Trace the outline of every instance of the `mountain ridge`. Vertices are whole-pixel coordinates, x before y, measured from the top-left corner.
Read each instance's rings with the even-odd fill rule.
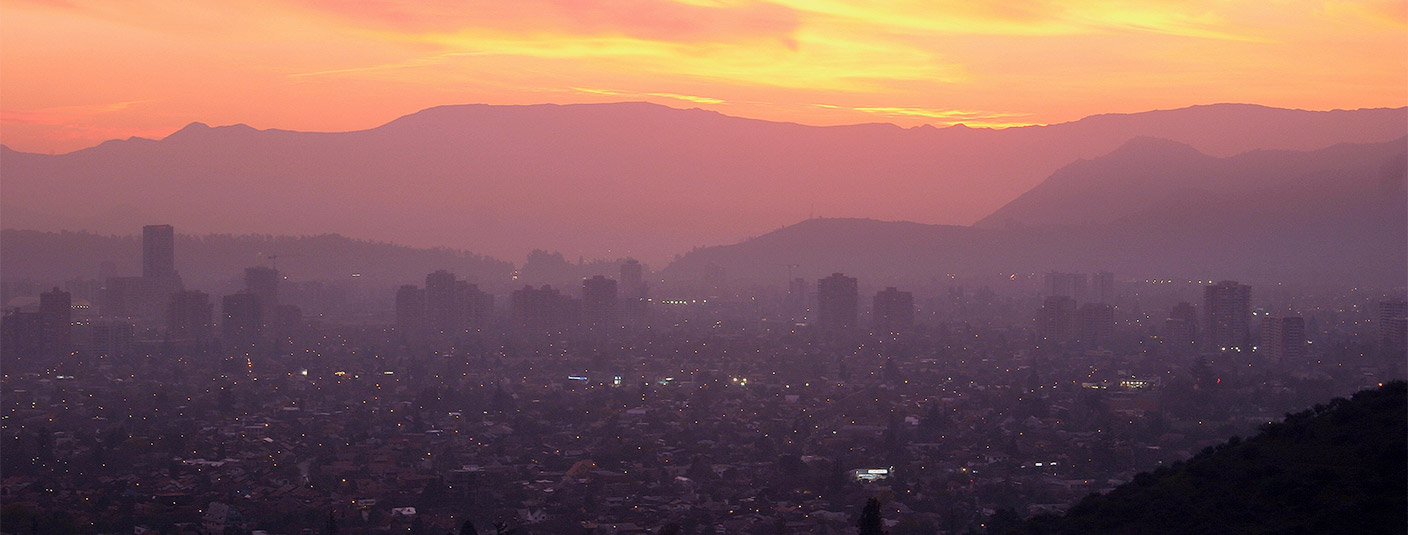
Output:
[[[983,218],[1076,159],[1098,157],[1136,136],[1168,137],[1217,155],[1259,148],[1318,147],[1345,141],[1400,137],[1408,130],[1408,108],[1332,113],[1223,106],[1163,112],[1156,121],[1145,114],[1116,115],[1040,127],[1004,129],[900,127],[886,123],[823,127],[731,117],[714,111],[629,103],[508,107],[477,105],[430,108],[371,129],[337,133],[310,133],[236,126],[190,126],[160,141],[133,137],[58,156],[6,152],[0,167],[6,182],[2,227],[107,231],[130,227],[139,221],[98,217],[117,205],[197,233],[340,234],[413,245],[455,247],[507,258],[522,257],[530,247],[593,257],[633,256],[658,263],[692,245],[727,243],[799,220],[810,211],[832,217],[880,217],[936,224],[968,224]]]

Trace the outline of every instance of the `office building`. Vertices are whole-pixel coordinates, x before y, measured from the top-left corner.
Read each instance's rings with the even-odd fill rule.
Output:
[[[911,330],[914,326],[915,312],[913,293],[900,291],[893,287],[889,287],[875,294],[873,300],[873,319],[876,333],[897,333]]]
[[[618,285],[617,281],[598,275],[582,281],[582,320],[585,327],[595,330],[614,328],[620,324],[618,302]]]
[[[395,298],[396,324],[398,330],[410,334],[420,333],[425,326],[426,304],[426,298],[425,291],[414,285],[403,285],[398,288]]]
[[[1197,310],[1192,304],[1185,302],[1180,302],[1171,309],[1164,325],[1164,338],[1171,352],[1178,355],[1192,354],[1200,331],[1198,327],[1199,323]]]
[[[172,295],[168,308],[167,321],[167,334],[170,339],[205,343],[213,338],[213,306],[207,293],[193,290],[183,290]]]
[[[457,302],[456,293],[456,278],[454,274],[444,270],[439,270],[427,275],[425,281],[425,316],[427,324],[432,331],[443,333],[448,333],[461,330],[465,327]]]
[[[268,267],[257,266],[245,268],[245,287],[246,291],[258,296],[261,320],[265,322],[265,326],[271,325],[275,318],[275,310],[279,304],[278,288],[281,277],[279,271]]]
[[[825,331],[834,332],[852,329],[857,326],[858,310],[858,286],[856,278],[848,277],[841,273],[834,273],[830,276],[819,280],[817,284],[818,324]]]
[[[1114,304],[1115,294],[1115,287],[1114,274],[1111,272],[1106,271],[1094,273],[1090,280],[1090,301],[1095,303],[1110,304]]]
[[[1059,343],[1071,341],[1075,337],[1076,323],[1076,301],[1072,297],[1064,295],[1053,295],[1045,298],[1038,314],[1038,330],[1041,337],[1046,341]]]
[[[510,303],[510,316],[513,327],[521,332],[537,333],[554,332],[561,332],[578,324],[581,316],[581,302],[563,295],[548,284],[536,289],[531,286],[512,292]]]
[[[1070,273],[1048,272],[1044,276],[1043,297],[1063,296],[1069,297],[1078,303],[1086,300],[1087,286],[1087,276],[1082,273]]]
[[[1300,363],[1305,359],[1306,347],[1305,319],[1299,316],[1265,316],[1261,328],[1261,342],[1257,352],[1266,354],[1268,359],[1277,363]]]
[[[1378,340],[1380,347],[1396,352],[1401,356],[1408,346],[1408,301],[1398,299],[1379,302],[1378,325]]]
[[[69,354],[72,350],[72,303],[71,294],[56,287],[50,291],[40,294],[39,318],[40,322],[40,353],[45,356],[56,357]]]
[[[1114,328],[1113,305],[1101,303],[1087,303],[1080,306],[1077,315],[1077,336],[1083,343],[1094,346],[1103,346],[1109,343],[1113,337]]]
[[[643,278],[643,266],[636,259],[628,259],[620,266],[620,295],[622,315],[625,324],[638,325],[644,323],[648,299],[648,287]]]
[[[1222,281],[1217,284],[1206,286],[1204,294],[1205,336],[1212,351],[1241,351],[1250,349],[1250,303],[1251,287],[1232,281]]]
[[[174,228],[170,225],[148,225],[143,227],[143,266],[142,277],[155,280],[172,278],[176,276],[176,272],[174,260]]]

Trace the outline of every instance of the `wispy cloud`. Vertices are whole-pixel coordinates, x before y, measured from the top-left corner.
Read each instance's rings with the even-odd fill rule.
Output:
[[[846,107],[821,104],[817,104],[818,107],[834,109],[847,109],[865,113],[891,117],[919,117],[937,120],[933,123],[948,125],[964,124],[970,126],[980,127],[1003,128],[1019,126],[1030,126],[1038,123],[1027,121],[1016,121],[1010,119],[1031,116],[1027,113],[1002,112],[952,109],[938,109],[911,107]]]
[[[570,87],[569,90],[581,93],[597,95],[620,96],[631,98],[656,97],[679,100],[702,104],[721,104],[726,103],[725,99],[668,92],[640,92],[604,89],[575,87]]]
[[[53,107],[29,110],[17,109],[0,109],[0,122],[47,125],[63,125],[89,119],[99,115],[123,111],[155,101],[148,99],[97,104]]]

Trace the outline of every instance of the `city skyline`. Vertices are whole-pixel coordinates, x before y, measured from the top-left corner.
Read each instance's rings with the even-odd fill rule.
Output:
[[[1214,0],[971,2],[952,0],[251,0],[239,2],[0,0],[0,496],[3,535],[451,535],[1048,535],[1075,533],[1408,533],[1408,4],[1401,0]]]

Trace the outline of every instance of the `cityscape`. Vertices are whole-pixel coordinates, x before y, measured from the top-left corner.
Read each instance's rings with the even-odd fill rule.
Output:
[[[1290,411],[1404,376],[1407,321],[1402,293],[1352,289],[1315,300],[1227,281],[1127,280],[1114,273],[1042,273],[1028,284],[1002,288],[951,286],[938,295],[919,294],[866,281],[838,273],[754,295],[731,287],[721,267],[704,280],[669,290],[653,287],[654,273],[632,258],[613,264],[611,273],[493,293],[446,270],[364,295],[342,295],[334,308],[272,266],[231,267],[243,286],[223,296],[183,287],[172,225],[141,228],[141,275],[73,280],[51,288],[27,281],[5,283],[5,494],[7,503],[32,503],[54,531],[316,533],[335,523],[343,532],[455,532],[465,521],[535,533],[653,533],[670,524],[684,533],[849,533],[868,496],[886,496],[881,512],[891,533],[977,533],[997,513],[1058,513],[1077,500],[1236,435],[1246,436]]]
[[[1003,2],[812,0],[241,1],[0,0],[0,535],[1288,535],[1408,533],[1408,54],[1408,4],[1401,0],[1237,0]]]

